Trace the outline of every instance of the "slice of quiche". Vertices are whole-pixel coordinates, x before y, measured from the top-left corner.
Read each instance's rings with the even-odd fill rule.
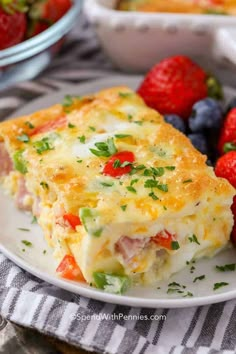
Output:
[[[74,280],[82,280],[108,291],[120,293],[125,290],[130,282],[141,284],[153,283],[160,279],[167,278],[184,267],[187,261],[205,256],[210,257],[228,244],[233,223],[233,217],[230,208],[235,190],[226,180],[216,177],[212,168],[206,165],[206,157],[199,153],[185,136],[166,123],[158,113],[145,105],[142,99],[127,87],[117,87],[102,91],[98,94],[84,97],[66,97],[64,104],[51,107],[28,116],[5,122],[0,124],[0,154],[1,168],[0,172],[2,185],[15,199],[17,206],[23,210],[30,210],[37,219],[49,244],[53,249],[59,264],[57,271],[63,277]]]

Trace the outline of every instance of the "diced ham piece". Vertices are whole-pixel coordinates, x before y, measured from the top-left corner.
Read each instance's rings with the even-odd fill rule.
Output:
[[[28,205],[25,203],[26,197],[30,196],[30,194],[26,187],[25,180],[25,179],[22,175],[18,181],[18,187],[17,192],[15,198],[16,204],[18,208],[22,210],[29,211],[32,209],[30,205]]]
[[[7,176],[13,169],[13,164],[11,159],[7,151],[3,142],[1,142],[0,145],[0,176]]]
[[[123,258],[125,262],[129,262],[133,257],[140,253],[140,252],[145,246],[149,241],[149,238],[137,239],[139,238],[131,238],[126,236],[122,236],[116,244],[115,246],[115,250],[122,255]]]
[[[35,129],[30,132],[30,135],[33,135],[37,134],[51,131],[61,127],[63,127],[66,125],[67,121],[67,117],[64,115],[63,115],[58,118],[54,120],[48,122],[40,126],[35,128]]]

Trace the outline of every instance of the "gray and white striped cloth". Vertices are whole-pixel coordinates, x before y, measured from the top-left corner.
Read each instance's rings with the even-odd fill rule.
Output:
[[[101,353],[138,354],[146,354],[150,353],[161,354],[173,353],[194,354],[236,353],[236,300],[209,306],[181,309],[147,309],[118,306],[84,298],[57,288],[27,273],[0,254],[0,314],[5,318],[23,326],[36,329],[41,332],[59,338],[76,346]],[[72,32],[62,51],[61,55],[56,58],[51,66],[36,81],[21,83],[12,88],[0,93],[0,119],[2,119],[24,104],[40,95],[47,94],[62,87],[71,82],[75,83],[90,79],[99,78],[115,72],[112,66],[101,51],[94,35],[84,19],[81,24]],[[124,319],[123,315],[147,315],[147,320]],[[158,320],[150,320],[151,315],[160,316]],[[5,322],[0,320],[0,335]],[[97,314],[103,315],[96,319],[90,316]],[[109,319],[109,315],[117,315],[115,319]],[[80,320],[81,316],[87,317],[84,321]]]

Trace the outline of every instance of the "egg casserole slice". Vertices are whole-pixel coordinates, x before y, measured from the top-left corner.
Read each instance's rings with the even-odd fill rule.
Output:
[[[211,257],[228,244],[233,224],[233,217],[230,208],[236,190],[224,179],[216,177],[212,168],[206,165],[206,157],[197,151],[186,137],[164,121],[158,113],[145,105],[142,99],[127,87],[115,87],[90,96],[80,97],[66,97],[63,103],[21,118],[0,123],[0,156],[1,166],[0,177],[3,187],[14,197],[18,208],[32,211],[43,231],[47,241],[53,249],[59,264],[57,271],[63,277],[74,280],[81,280],[107,291],[119,293],[125,290],[130,282],[137,284],[152,284],[159,280],[168,278],[174,273],[185,267],[186,262],[206,256]]]
[[[168,0],[170,1],[162,0],[135,0],[137,1],[129,0],[119,0],[117,4],[117,10],[129,11],[152,12],[161,12],[184,13],[209,14],[218,15],[236,15],[236,5],[235,0],[178,0]]]

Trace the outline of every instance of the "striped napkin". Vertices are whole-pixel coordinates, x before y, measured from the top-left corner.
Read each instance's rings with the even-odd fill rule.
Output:
[[[4,255],[0,254],[0,344],[2,339],[1,332],[5,326],[5,319],[9,320],[26,327],[36,329],[42,333],[56,337],[73,345],[92,351],[100,353],[137,354],[147,354],[151,353],[160,354],[174,353],[193,354],[198,353],[203,354],[207,353],[212,354],[223,353],[227,354],[236,353],[236,300],[208,306],[183,309],[145,309],[114,305],[88,299],[57,288],[29,274],[12,263]],[[0,119],[2,120],[16,109],[35,98],[62,88],[69,83],[76,83],[86,80],[104,77],[114,73],[114,69],[101,51],[93,33],[86,21],[82,19],[81,23],[71,34],[60,56],[54,60],[53,64],[35,82],[25,82],[17,85],[0,93]],[[0,349],[0,353],[9,354],[9,351]]]

